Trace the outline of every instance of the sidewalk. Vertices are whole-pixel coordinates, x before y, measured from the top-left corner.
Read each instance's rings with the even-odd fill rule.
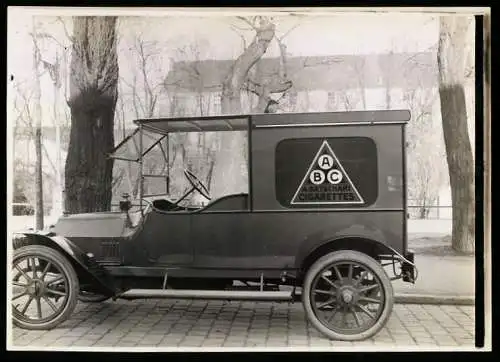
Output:
[[[415,254],[415,261],[418,271],[418,278],[415,284],[398,281],[393,282],[396,295],[400,296],[399,300],[407,302],[449,304],[473,304],[475,293],[475,260],[474,256],[459,255],[452,250],[449,236],[442,233],[410,233],[409,238],[409,247]]]

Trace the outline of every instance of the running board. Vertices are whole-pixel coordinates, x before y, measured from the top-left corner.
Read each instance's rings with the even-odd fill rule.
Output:
[[[293,300],[293,291],[238,291],[216,290],[184,290],[168,289],[164,290],[160,289],[131,289],[117,296],[117,298],[124,299],[180,299],[230,300],[253,301],[276,301]]]

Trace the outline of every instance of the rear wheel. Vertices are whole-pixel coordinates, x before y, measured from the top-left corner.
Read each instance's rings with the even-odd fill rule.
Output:
[[[28,245],[15,250],[12,263],[12,298],[11,296],[13,322],[19,327],[32,330],[51,329],[66,320],[71,314],[76,306],[79,289],[79,284],[76,272],[68,259],[59,252],[51,248],[39,245]]]
[[[356,341],[369,338],[377,333],[385,324],[389,318],[393,307],[393,290],[391,282],[380,263],[368,256],[359,252],[342,250],[325,255],[316,261],[307,272],[304,282],[304,286],[302,294],[304,309],[309,320],[317,329],[330,339],[349,341]]]

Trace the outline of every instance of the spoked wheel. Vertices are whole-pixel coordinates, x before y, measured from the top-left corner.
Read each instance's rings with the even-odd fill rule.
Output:
[[[51,329],[68,318],[76,306],[79,289],[79,284],[76,272],[71,264],[61,253],[48,247],[37,245],[28,245],[15,250],[12,265],[12,313],[14,324],[22,328],[34,330],[39,329]]]
[[[355,341],[369,338],[377,333],[385,324],[390,316],[393,306],[393,291],[391,281],[379,263],[371,257],[359,252],[342,250],[328,254],[316,261],[306,274],[302,296],[304,307],[307,316],[313,325],[328,338],[347,341]]]

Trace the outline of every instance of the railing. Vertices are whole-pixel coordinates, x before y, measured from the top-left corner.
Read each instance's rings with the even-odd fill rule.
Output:
[[[407,205],[410,220],[411,219],[452,219],[452,206],[436,205],[432,206],[422,205]],[[422,209],[424,207],[426,215],[421,215]]]
[[[13,215],[20,216],[28,215],[30,216],[35,214],[35,209],[33,205],[29,203],[12,203],[12,207],[11,211]]]

